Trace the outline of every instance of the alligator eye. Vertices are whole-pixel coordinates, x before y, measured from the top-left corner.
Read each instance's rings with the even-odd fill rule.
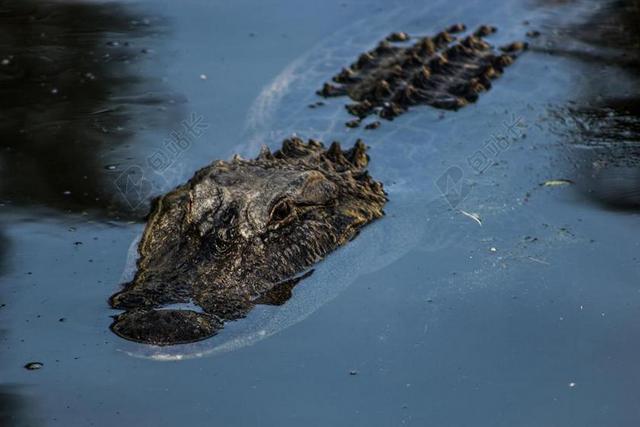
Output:
[[[279,222],[284,220],[293,214],[294,208],[291,202],[287,200],[283,200],[276,204],[272,210],[271,215],[271,221],[275,222]]]

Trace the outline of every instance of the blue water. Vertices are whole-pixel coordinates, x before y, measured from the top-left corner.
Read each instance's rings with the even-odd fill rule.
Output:
[[[18,13],[12,1],[0,7],[1,59],[10,59],[0,70],[3,92],[0,161],[0,424],[9,426],[234,425],[636,426],[640,422],[637,317],[640,312],[637,188],[634,144],[639,141],[635,58],[616,54],[620,40],[584,37],[584,27],[608,29],[612,22],[633,25],[637,2],[588,2],[520,2],[414,1],[302,2],[282,1],[86,2],[79,10],[66,3],[27,3]],[[262,143],[274,148],[291,133],[349,144],[362,137],[370,147],[372,176],[384,182],[390,198],[386,217],[365,229],[358,238],[320,263],[313,275],[296,287],[293,298],[282,307],[258,307],[246,319],[228,324],[219,336],[198,344],[161,348],[128,343],[108,331],[113,313],[105,301],[131,273],[149,199],[188,179],[197,168],[235,153],[253,157]],[[316,110],[306,107],[319,99],[313,94],[331,75],[390,31],[430,34],[454,22],[497,25],[496,44],[521,38],[532,28],[543,33],[476,104],[452,113],[421,106],[373,131],[345,128],[344,99],[332,99]],[[575,185],[543,186],[544,181],[570,179]],[[44,364],[33,372],[22,366],[34,360]],[[588,116],[585,107],[593,107],[605,116]],[[624,206],[609,203],[622,191]],[[488,145],[497,138],[503,144],[497,152]],[[462,193],[440,183],[454,181]],[[624,109],[611,101],[624,98]]]

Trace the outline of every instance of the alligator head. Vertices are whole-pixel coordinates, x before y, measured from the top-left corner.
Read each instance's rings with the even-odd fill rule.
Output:
[[[386,198],[381,184],[373,180],[366,171],[368,160],[365,144],[358,140],[353,148],[344,151],[335,142],[327,149],[314,139],[306,143],[296,137],[284,141],[281,149],[273,154],[265,147],[254,161],[235,157],[231,162],[219,161],[198,171],[191,180],[155,201],[139,246],[138,270],[133,280],[110,299],[111,307],[127,311],[115,317],[111,330],[123,338],[140,342],[163,345],[191,342],[213,336],[222,326],[224,321],[241,318],[256,304],[283,304],[288,298],[295,283],[310,273],[309,268],[329,253],[354,237],[364,225],[382,216]],[[171,308],[167,305],[192,302],[202,310]]]

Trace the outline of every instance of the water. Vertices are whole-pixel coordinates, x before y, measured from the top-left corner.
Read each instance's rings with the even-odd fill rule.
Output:
[[[0,422],[9,426],[142,425],[403,425],[635,426],[639,422],[636,315],[640,304],[637,228],[637,89],[637,2],[436,2],[398,1],[298,3],[283,0],[265,3],[239,2],[32,3],[5,4],[0,12],[3,68],[0,173],[0,379]],[[198,344],[161,349],[122,341],[108,330],[113,313],[105,301],[131,273],[148,200],[190,177],[197,168],[236,152],[253,157],[262,143],[274,148],[291,133],[351,144],[360,136],[370,145],[371,175],[384,182],[390,198],[385,218],[368,227],[357,239],[319,264],[314,274],[297,286],[293,298],[282,307],[256,308],[247,319],[228,324],[220,336]],[[495,44],[520,38],[532,28],[543,33],[478,103],[454,113],[419,107],[374,131],[345,128],[344,98],[311,110],[315,90],[337,70],[391,31],[427,34],[455,22],[498,25]],[[551,187],[539,185],[551,179],[570,179],[575,185]],[[45,364],[33,372],[22,368],[29,361]]]

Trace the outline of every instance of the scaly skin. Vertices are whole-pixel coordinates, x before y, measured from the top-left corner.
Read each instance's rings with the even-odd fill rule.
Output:
[[[244,317],[255,304],[282,304],[289,298],[296,283],[311,273],[308,269],[332,251],[354,238],[362,227],[383,215],[383,207],[387,200],[381,184],[373,180],[366,171],[368,158],[364,144],[359,140],[351,150],[342,151],[336,142],[327,150],[321,143],[311,140],[307,144],[297,138],[284,140],[282,149],[272,154],[265,147],[255,160],[234,159],[230,162],[218,161],[200,170],[188,182],[156,200],[140,243],[138,269],[133,281],[110,299],[111,307],[127,311],[115,317],[112,330],[123,338],[144,343],[164,345],[192,342],[212,336],[228,321]],[[192,310],[160,309],[164,305],[193,302],[202,308],[202,312]]]
[[[403,43],[411,38],[405,33],[392,33],[374,49],[364,53],[352,64],[333,77],[334,83],[326,83],[317,93],[323,97],[348,96],[357,103],[346,105],[347,111],[361,119],[371,114],[377,114],[381,117],[390,120],[403,113],[411,106],[422,104],[453,111],[477,100],[479,93],[491,88],[491,80],[497,78],[527,45],[521,42],[515,42],[501,48],[503,53],[499,53],[482,38],[496,31],[494,27],[482,26],[468,36],[458,39],[451,34],[466,31],[465,25],[456,24],[432,37],[422,37],[412,44]],[[347,122],[348,127],[357,127],[359,120]]]

